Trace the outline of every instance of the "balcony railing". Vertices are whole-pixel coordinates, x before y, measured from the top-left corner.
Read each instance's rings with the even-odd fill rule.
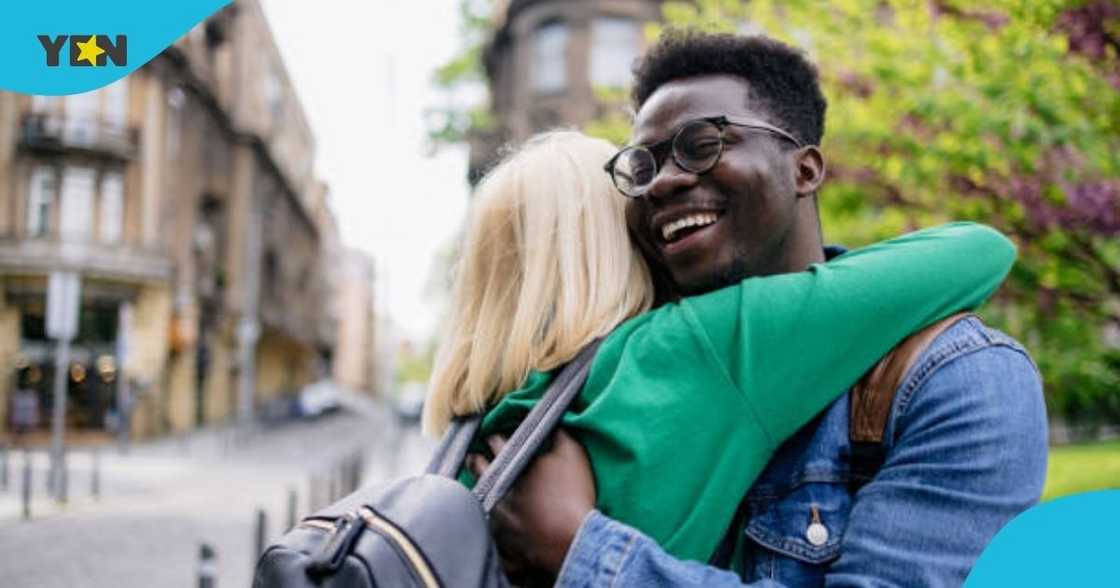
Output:
[[[134,156],[138,142],[136,130],[95,117],[81,117],[39,113],[28,113],[23,118],[21,142],[24,147],[39,150],[60,151],[72,149],[112,156],[123,159],[129,159]]]
[[[100,242],[90,237],[68,238],[53,234],[35,237],[16,237],[12,235],[0,235],[0,273],[48,273],[55,270],[80,271],[84,274],[111,279],[124,280],[165,281],[171,278],[172,268],[170,259],[162,253],[127,242],[111,243]]]

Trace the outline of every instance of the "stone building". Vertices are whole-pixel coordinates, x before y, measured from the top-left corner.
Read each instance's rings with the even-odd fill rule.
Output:
[[[0,427],[7,427],[8,398],[14,388],[38,390],[44,409],[50,405],[53,343],[44,336],[46,275],[55,270],[79,271],[82,284],[80,327],[70,368],[68,426],[98,430],[119,405],[130,408],[133,435],[150,436],[248,416],[293,393],[319,373],[328,373],[336,337],[334,319],[323,310],[331,294],[320,254],[322,242],[338,239],[333,225],[316,221],[326,196],[313,174],[314,139],[257,0],[239,0],[203,22],[141,69],[105,89],[67,97],[36,97],[0,92],[0,362],[7,376],[0,383]]]
[[[536,132],[558,127],[580,127],[604,115],[607,109],[620,107],[602,100],[603,92],[617,91],[628,87],[633,63],[645,46],[643,30],[645,24],[659,19],[661,0],[509,0],[497,3],[495,32],[485,48],[483,57],[490,93],[490,108],[497,123],[495,128],[472,133],[469,171],[473,183],[493,162],[503,144],[520,142]]]
[[[337,220],[327,203],[328,187],[320,182],[317,189],[321,193],[317,198],[319,203],[313,214],[323,236],[320,246],[321,266],[323,270],[322,285],[326,297],[321,309],[322,325],[332,327],[336,341],[329,362],[330,372],[318,374],[332,378],[335,383],[347,390],[375,395],[377,388],[374,379],[375,353],[374,262],[369,254],[357,249],[344,246],[338,236]],[[330,336],[326,331],[321,336]]]
[[[374,368],[375,362],[374,266],[372,258],[368,254],[353,248],[343,249],[337,259],[336,308],[339,316],[337,345],[333,365],[335,382],[349,390],[373,395],[377,393]]]

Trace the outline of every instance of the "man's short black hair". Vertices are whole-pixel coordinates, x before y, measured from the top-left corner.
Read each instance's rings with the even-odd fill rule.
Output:
[[[770,121],[789,131],[806,144],[819,145],[824,131],[824,121],[827,104],[819,86],[817,70],[800,51],[768,37],[709,33],[686,30],[678,30],[665,33],[635,66],[635,80],[631,95],[635,112],[663,84],[680,79],[704,75],[728,75],[740,77],[749,83],[751,101],[760,104],[760,109],[775,119]]]

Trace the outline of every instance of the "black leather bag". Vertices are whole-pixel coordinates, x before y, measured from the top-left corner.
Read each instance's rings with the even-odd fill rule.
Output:
[[[360,490],[305,519],[264,552],[256,565],[254,587],[307,587],[509,587],[487,524],[488,514],[503,497],[552,431],[582,386],[599,341],[588,345],[560,372],[540,402],[531,411],[471,491],[455,479],[482,418],[478,416],[457,420],[440,444],[424,474]]]

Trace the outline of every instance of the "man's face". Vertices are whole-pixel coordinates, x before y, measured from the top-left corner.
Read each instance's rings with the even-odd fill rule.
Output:
[[[667,272],[681,295],[698,294],[741,281],[744,277],[804,269],[786,267],[785,243],[798,219],[798,200],[795,185],[795,167],[790,144],[768,133],[729,125],[724,131],[725,147],[716,166],[701,176],[679,169],[670,154],[661,163],[660,171],[645,196],[628,201],[626,216],[630,234],[655,273]],[[668,83],[655,90],[636,115],[633,143],[649,145],[672,137],[683,123],[702,117],[725,116],[731,120],[754,119],[781,126],[749,102],[747,82],[737,77],[722,75],[687,78]],[[667,223],[689,218],[701,224],[678,231],[666,240],[663,230]]]

